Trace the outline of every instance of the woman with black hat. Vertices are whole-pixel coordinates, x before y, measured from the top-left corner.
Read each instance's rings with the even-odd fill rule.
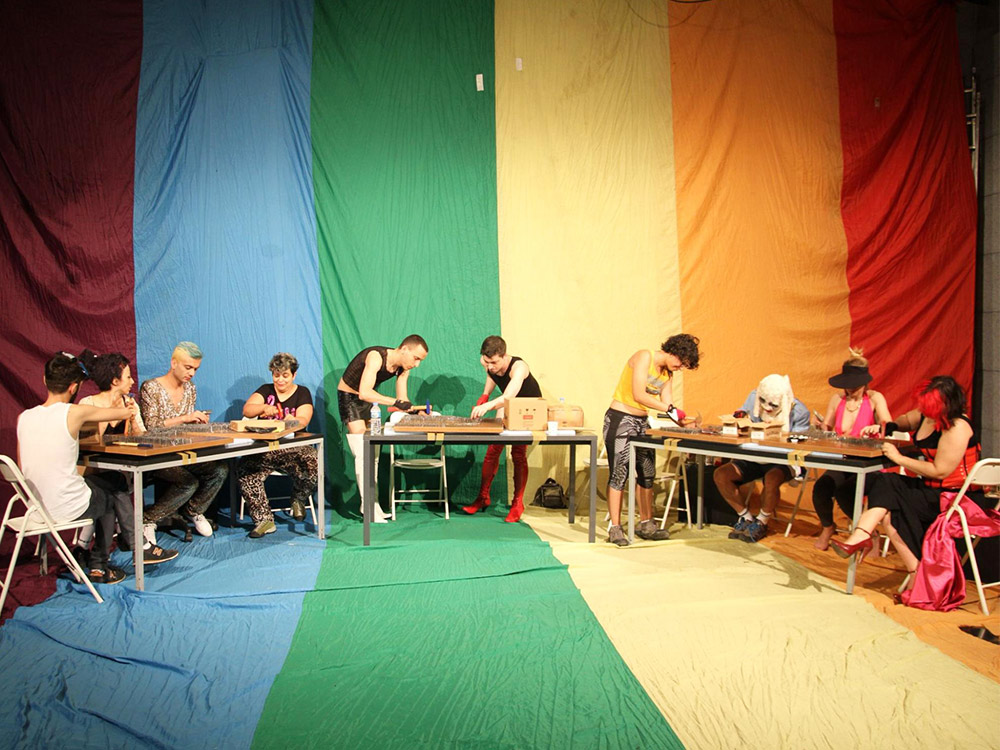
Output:
[[[878,434],[880,425],[890,421],[892,417],[883,394],[867,388],[873,378],[868,369],[868,362],[861,349],[849,348],[850,358],[844,362],[841,372],[828,380],[830,385],[842,391],[831,398],[822,427],[826,430],[833,430],[839,435],[858,437]],[[833,502],[834,498],[845,513],[852,518],[857,474],[837,471],[827,471],[816,482],[813,492],[814,508],[821,522],[822,528],[814,545],[818,550],[826,550],[835,531],[833,516]]]

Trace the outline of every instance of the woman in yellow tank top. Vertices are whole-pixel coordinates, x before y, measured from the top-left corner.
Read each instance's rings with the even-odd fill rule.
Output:
[[[622,531],[620,521],[622,494],[628,474],[628,459],[629,441],[645,433],[648,410],[667,411],[672,407],[672,375],[680,369],[697,369],[699,362],[698,338],[687,334],[677,334],[667,339],[658,351],[639,350],[630,357],[621,375],[605,417],[603,433],[609,464],[608,504],[612,525],[609,531],[609,542],[626,547],[629,541]],[[652,518],[652,485],[655,474],[653,451],[639,448],[636,453],[637,491],[640,519],[637,535],[645,539],[659,540],[669,538],[669,531],[657,528]]]

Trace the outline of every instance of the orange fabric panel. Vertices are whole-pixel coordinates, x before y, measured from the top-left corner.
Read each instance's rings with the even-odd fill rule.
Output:
[[[846,275],[847,247],[840,216],[842,165],[838,110],[837,59],[831,7],[825,3],[764,0],[742,0],[738,3],[670,4],[670,41],[682,314],[686,330],[702,338],[704,354],[701,369],[687,378],[686,407],[703,411],[706,421],[739,407],[761,377],[772,372],[790,375],[796,396],[821,411],[832,393],[827,381],[848,355],[850,324]]]

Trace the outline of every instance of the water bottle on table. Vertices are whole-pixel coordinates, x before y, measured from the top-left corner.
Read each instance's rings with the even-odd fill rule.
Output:
[[[378,435],[382,434],[382,423],[380,405],[376,403],[372,405],[370,416],[370,431],[372,435]]]

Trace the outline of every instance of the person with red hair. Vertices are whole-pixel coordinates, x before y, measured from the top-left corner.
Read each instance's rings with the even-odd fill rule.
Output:
[[[875,546],[875,529],[881,523],[910,573],[914,572],[921,557],[924,535],[941,511],[940,495],[944,492],[957,492],[963,484],[969,471],[981,456],[979,437],[965,412],[966,400],[963,389],[950,376],[936,376],[919,385],[913,394],[919,407],[886,424],[884,435],[897,430],[910,431],[914,446],[921,454],[919,458],[903,456],[893,443],[883,443],[882,450],[885,457],[905,470],[907,475],[888,473],[874,475],[868,491],[868,509],[862,514],[857,526],[846,540],[834,540],[830,543],[839,555],[846,558],[857,553],[861,558]],[[968,493],[968,497],[982,507],[986,507],[986,499],[981,489]]]

